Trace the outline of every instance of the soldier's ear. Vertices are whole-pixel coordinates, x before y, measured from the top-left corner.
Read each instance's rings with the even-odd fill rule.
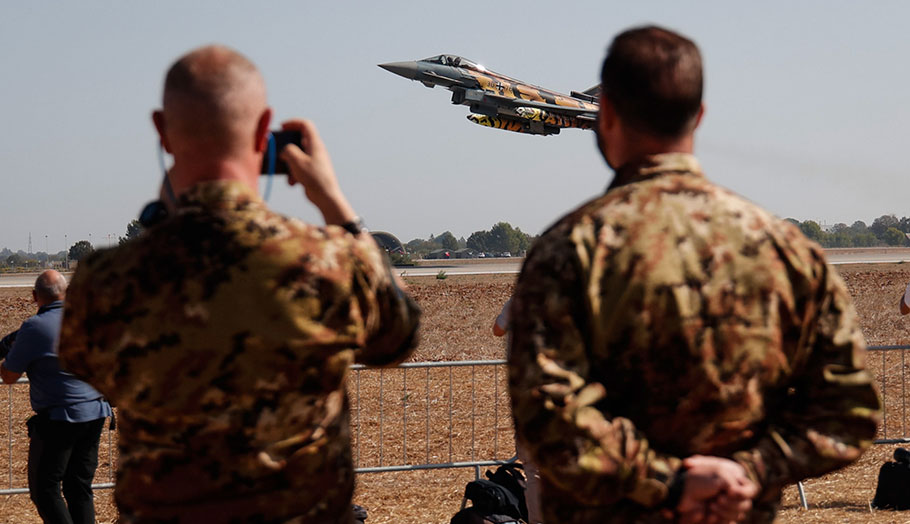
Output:
[[[262,153],[266,150],[268,143],[269,127],[272,116],[272,108],[266,108],[260,116],[256,128],[254,140],[254,145],[256,153]]]
[[[703,117],[706,109],[705,103],[704,105],[703,101],[700,105],[700,107],[694,123],[693,130],[698,128]]]
[[[602,136],[606,136],[607,132],[615,125],[617,116],[614,107],[607,97],[603,93],[600,98],[600,108],[597,121],[598,129]]]
[[[166,135],[166,124],[163,111],[159,110],[155,110],[152,114],[152,119],[160,140],[162,146],[168,153],[172,153]]]

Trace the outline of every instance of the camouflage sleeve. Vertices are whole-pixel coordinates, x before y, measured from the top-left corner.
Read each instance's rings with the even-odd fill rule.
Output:
[[[94,366],[89,363],[88,317],[89,313],[91,286],[86,282],[90,272],[88,260],[84,260],[79,266],[67,288],[58,349],[60,364],[66,370],[87,382],[92,383]]]
[[[850,296],[842,280],[830,267],[821,266],[822,284],[818,286],[822,295],[819,305],[818,319],[803,336],[810,341],[802,351],[803,362],[794,361],[794,376],[788,397],[779,412],[774,414],[766,432],[752,449],[735,453],[734,458],[745,466],[751,478],[761,486],[762,493],[778,493],[784,486],[808,477],[818,476],[855,461],[874,439],[881,416],[881,403],[871,375],[865,368],[866,348]]]
[[[356,352],[356,362],[373,366],[390,366],[400,363],[409,356],[417,342],[417,328],[421,312],[415,301],[399,287],[392,275],[388,259],[377,247],[372,238],[357,238],[354,246],[357,265],[355,272],[353,290],[361,312],[366,332],[365,345]]]
[[[509,364],[509,379],[514,421],[518,438],[528,449],[534,461],[548,481],[584,505],[605,505],[626,498],[647,507],[654,507],[666,502],[671,485],[681,467],[681,459],[656,452],[630,420],[601,411],[606,392],[604,386],[590,379],[592,364],[585,344],[589,338],[585,328],[588,318],[583,268],[572,242],[567,239],[541,239],[526,261],[513,298]]]
[[[60,363],[62,368],[88,383],[110,400],[114,399],[114,374],[110,371],[117,367],[118,352],[112,351],[103,351],[102,348],[112,347],[116,335],[108,326],[119,326],[127,320],[120,315],[118,310],[103,309],[97,293],[98,289],[108,289],[107,282],[101,282],[97,276],[98,271],[109,263],[101,258],[102,252],[96,252],[81,261],[72,279],[67,288],[58,349]]]

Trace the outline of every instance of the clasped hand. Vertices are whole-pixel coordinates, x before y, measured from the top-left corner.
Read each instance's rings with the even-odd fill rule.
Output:
[[[685,459],[683,463],[686,473],[680,500],[676,509],[679,524],[730,524],[741,522],[752,508],[752,499],[758,494],[758,488],[746,475],[744,468],[738,463],[728,459],[711,456],[694,455]]]

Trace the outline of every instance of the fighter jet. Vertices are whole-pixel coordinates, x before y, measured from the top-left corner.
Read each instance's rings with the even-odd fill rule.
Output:
[[[566,95],[531,85],[492,71],[472,61],[459,56],[444,54],[416,61],[379,64],[380,67],[405,78],[418,81],[431,88],[439,85],[452,91],[452,103],[470,106],[471,114],[467,115],[469,121],[485,126],[517,132],[542,135],[558,134],[562,128],[572,128],[591,129],[594,125],[599,107],[597,103],[600,92],[600,84],[582,92],[572,91],[570,95]]]

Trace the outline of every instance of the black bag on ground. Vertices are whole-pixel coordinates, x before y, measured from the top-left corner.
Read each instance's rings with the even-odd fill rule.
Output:
[[[895,461],[885,463],[880,469],[875,496],[872,502],[872,507],[877,509],[904,510],[910,509],[910,451],[903,448],[897,448],[894,453]]]
[[[525,494],[526,493],[527,483],[522,465],[516,463],[502,464],[492,474],[488,469],[485,474],[489,480],[506,488],[514,495],[518,503],[518,516],[527,522],[528,518],[528,512]]]
[[[368,517],[366,508],[356,504],[352,504],[352,511],[354,518],[354,524],[365,524],[364,520],[365,521]]]
[[[506,464],[501,466],[494,472],[486,471],[487,479],[479,479],[468,483],[465,488],[464,500],[471,500],[472,506],[464,509],[464,502],[462,509],[451,519],[450,524],[495,524],[518,523],[527,522],[527,510],[524,493],[526,482],[519,464]]]
[[[522,521],[507,515],[488,514],[476,507],[468,507],[455,514],[449,524],[522,524]]]

